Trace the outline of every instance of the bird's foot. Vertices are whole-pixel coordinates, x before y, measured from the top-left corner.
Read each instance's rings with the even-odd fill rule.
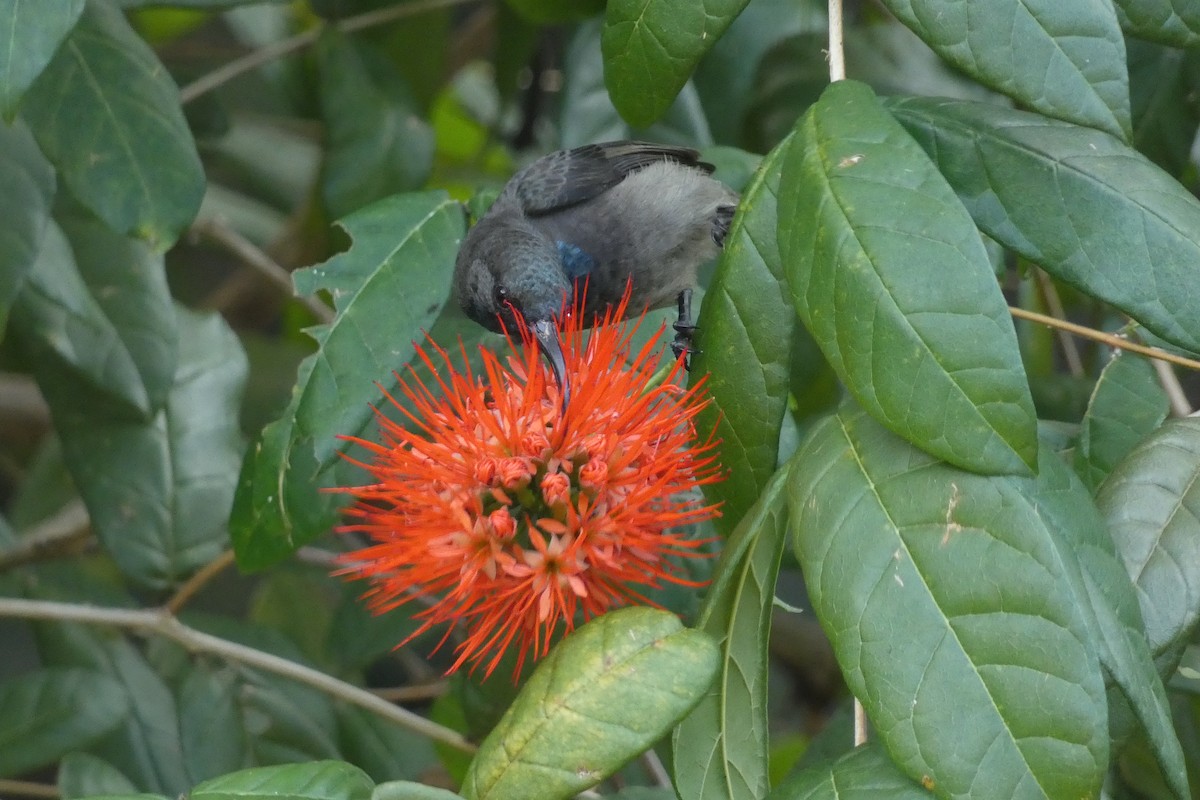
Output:
[[[692,355],[701,352],[695,345],[694,337],[697,327],[692,320],[691,311],[691,302],[692,290],[688,288],[681,291],[678,297],[678,320],[672,325],[677,334],[671,344],[671,348],[676,360],[683,358],[685,370],[690,372],[692,364]]]
[[[717,207],[712,223],[712,238],[719,248],[723,248],[728,233],[736,210],[735,205],[722,205]]]

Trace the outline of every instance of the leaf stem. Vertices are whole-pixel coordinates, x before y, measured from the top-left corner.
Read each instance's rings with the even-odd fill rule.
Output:
[[[34,782],[11,779],[0,779],[0,796],[17,795],[39,798],[60,798],[60,792],[56,786]]]
[[[320,26],[253,51],[224,65],[180,89],[180,100],[183,105],[188,103],[245,73],[311,45],[319,38],[325,26]],[[417,0],[413,2],[387,7],[348,17],[333,26],[338,30],[347,33],[378,26],[406,17],[476,1],[472,0]]]
[[[1154,359],[1182,366],[1200,372],[1200,361],[1173,354],[1161,349],[1138,344],[1120,336],[1104,332],[1064,320],[1016,307],[1009,306],[1009,312],[1014,317],[1060,329],[1085,338],[1100,342],[1114,348],[1126,350]]]
[[[1043,271],[1036,268],[1033,272],[1036,284],[1049,311],[1056,319],[1066,319],[1065,309],[1051,278]],[[1061,348],[1071,376],[1077,378],[1084,377],[1085,373],[1081,357],[1074,341],[1066,330],[1059,328],[1057,332]]]
[[[846,78],[845,56],[844,49],[844,12],[842,0],[829,0],[828,5],[829,29],[829,46],[828,57],[830,69],[830,81],[835,82]]]
[[[199,631],[183,624],[165,609],[121,609],[60,602],[0,597],[0,617],[69,622],[111,626],[154,634],[172,640],[192,652],[213,654],[228,660],[263,670],[311,686],[336,698],[357,706],[424,736],[468,753],[474,752],[477,748],[457,732],[384,700],[368,691],[301,664]]]
[[[199,570],[180,586],[164,605],[164,610],[176,616],[184,605],[215,577],[234,563],[234,554],[232,550],[226,550]]]

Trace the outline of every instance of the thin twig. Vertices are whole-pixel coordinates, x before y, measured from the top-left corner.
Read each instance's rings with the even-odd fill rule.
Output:
[[[665,788],[672,787],[673,783],[662,761],[652,748],[643,752],[639,759],[642,766],[651,780],[654,786]]]
[[[0,779],[0,798],[9,795],[17,795],[38,798],[59,798],[61,794],[56,786],[47,784],[11,779]]]
[[[52,516],[40,522],[23,535],[13,547],[0,552],[0,572],[24,564],[74,552],[77,546],[88,539],[92,534],[89,515],[82,501],[75,499],[64,506]]]
[[[367,691],[319,671],[265,652],[198,631],[183,624],[164,609],[132,610],[47,601],[0,597],[0,617],[84,623],[111,626],[155,634],[176,642],[191,651],[209,653],[234,662],[261,669],[310,686],[427,737],[466,752],[474,752],[476,747],[457,732],[386,701]]]
[[[868,739],[868,720],[863,707],[858,698],[854,698],[853,705],[853,741],[854,747],[858,747],[866,743]]]
[[[1011,316],[1067,331],[1073,334],[1099,342],[1115,348],[1131,351],[1151,358],[1185,367],[1189,369],[1200,371],[1200,361],[1176,355],[1163,350],[1135,343],[1116,335],[1107,333],[1025,309],[1009,306]]]
[[[180,89],[180,103],[187,104],[241,75],[313,44],[319,37],[323,29],[323,25],[253,51],[220,67]],[[408,3],[375,10],[347,18],[334,25],[341,32],[347,33],[381,25],[407,17],[477,1],[473,0],[417,0]]]
[[[320,323],[330,323],[334,317],[334,311],[317,297],[296,296],[290,272],[280,265],[264,251],[222,220],[215,217],[201,217],[194,222],[191,229],[194,234],[211,239],[224,247],[289,297],[294,297],[311,311]]]
[[[1161,361],[1154,360],[1152,364],[1156,371],[1159,381],[1168,397],[1172,415],[1179,418],[1188,417],[1192,412],[1191,404],[1171,366]]]
[[[427,701],[443,696],[449,689],[449,681],[439,680],[405,686],[371,689],[372,693],[390,702],[397,703],[406,703]]]
[[[1033,270],[1036,283],[1051,315],[1059,319],[1066,319],[1066,314],[1061,299],[1053,282],[1045,272],[1039,269]],[[1062,329],[1057,329],[1056,333],[1071,377],[1082,378],[1085,374],[1085,370],[1075,341],[1068,332]]]
[[[846,78],[846,72],[844,46],[844,16],[842,0],[829,0],[828,4],[829,20],[829,53],[830,81],[835,82]]]
[[[165,610],[176,616],[184,605],[197,593],[215,577],[234,563],[235,558],[232,550],[227,550],[199,570],[180,586],[164,605]]]

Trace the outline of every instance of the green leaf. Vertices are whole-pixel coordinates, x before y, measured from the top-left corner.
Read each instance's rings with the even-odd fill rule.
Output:
[[[790,778],[767,795],[767,800],[874,800],[885,797],[889,800],[928,800],[932,795],[902,773],[878,744],[869,743],[846,754],[832,764],[811,767]]]
[[[40,252],[12,307],[13,330],[37,370],[44,374],[52,372],[74,383],[74,391],[113,416],[144,420],[153,410],[147,381],[121,335],[137,336],[137,318],[111,319],[82,275],[63,229],[52,221],[46,227]],[[139,295],[149,293],[158,282],[164,294],[167,288],[161,274],[161,261],[137,261],[119,264],[129,278],[121,282],[121,288]],[[113,296],[114,302],[126,302]]]
[[[63,0],[49,5],[33,0],[0,0],[0,66],[0,114],[10,123],[24,93],[47,65],[63,40],[75,25],[84,7],[84,0]]]
[[[372,800],[460,800],[461,796],[448,790],[422,784],[405,781],[395,781],[377,784],[372,795]]]
[[[780,168],[789,140],[785,140],[765,159],[741,198],[716,274],[705,297],[698,323],[702,335],[701,352],[694,357],[693,375],[707,375],[706,393],[711,402],[697,423],[698,430],[716,429],[720,462],[728,472],[725,480],[705,488],[707,497],[721,504],[726,529],[735,525],[758,498],[777,465],[780,429],[787,404],[792,343],[795,319],[776,242],[776,200]]]
[[[196,786],[190,793],[191,800],[278,800],[285,797],[291,800],[370,800],[374,785],[363,772],[351,764],[335,761],[317,761],[309,763],[262,767],[242,770],[209,780]]]
[[[796,455],[789,489],[794,540],[815,612],[830,638],[849,688],[862,702],[884,746],[904,773],[919,781],[931,780],[941,796],[997,799],[1087,797],[1097,794],[1108,762],[1107,706],[1100,665],[1047,524],[1027,495],[1027,478],[977,476],[937,461],[886,431],[860,410],[848,406],[818,425]]]
[[[563,72],[566,78],[558,117],[560,146],[571,147],[601,141],[632,138],[686,146],[703,147],[713,143],[706,116],[694,86],[688,82],[662,118],[642,129],[628,124],[618,112],[606,86],[605,66],[600,47],[601,20],[592,20],[580,24],[566,51]]]
[[[713,582],[709,587],[697,626],[716,640],[721,660],[716,692],[707,694],[673,733],[673,771],[678,795],[695,800],[748,800],[762,797],[768,789],[768,729],[767,666],[775,584],[787,535],[787,483],[790,465],[779,468],[753,508],[743,518],[726,545]]]
[[[1057,548],[1077,605],[1091,631],[1090,636],[1105,672],[1118,687],[1146,731],[1156,758],[1179,800],[1190,798],[1184,755],[1174,731],[1170,707],[1146,639],[1135,589],[1118,557],[1117,552],[1091,494],[1059,456],[1044,446],[1037,481],[1028,481],[1024,496],[1030,498],[1043,518]],[[1110,707],[1109,724],[1117,741],[1123,738],[1118,715]]]
[[[200,661],[189,671],[178,692],[180,738],[185,764],[192,781],[198,782],[239,769],[247,762],[249,754],[247,735],[238,702],[238,696],[241,686],[235,672],[228,668],[213,668]]]
[[[90,750],[129,778],[139,788],[174,796],[186,791],[191,784],[183,762],[178,727],[178,712],[170,690],[137,649],[122,637],[73,624],[45,623],[35,627],[39,651],[44,663],[59,666],[78,666],[101,672],[120,684],[128,700],[130,712],[116,730]]]
[[[1052,117],[1103,130],[1127,140],[1132,133],[1124,39],[1112,6],[1087,0],[1011,0],[981,4],[947,3],[936,0],[884,0],[885,5],[944,59],[982,83],[1017,100],[1022,105]]]
[[[65,755],[58,764],[56,785],[64,800],[68,800],[99,795],[114,795],[133,794],[137,792],[137,787],[115,767],[104,760],[85,752],[73,752]]]
[[[581,20],[594,15],[605,8],[605,0],[506,0],[507,4],[528,20],[540,24],[554,24]]]
[[[151,49],[130,27],[119,10],[109,3],[91,2],[53,60],[25,95],[21,110],[48,159],[54,164],[71,193],[114,230],[147,240],[156,250],[165,250],[194,218],[203,195],[205,179],[195,145],[180,109],[177,89]]]
[[[654,743],[678,722],[708,691],[718,667],[718,651],[709,636],[683,627],[674,614],[644,607],[633,607],[611,612],[588,623],[563,640],[537,668],[505,715],[481,746],[463,783],[462,794],[470,800],[520,800],[535,796],[543,800],[566,799],[594,785]]]
[[[1200,350],[1200,201],[1139,153],[1106,134],[1027,113],[977,103],[910,98],[890,103],[888,108],[934,159],[981,229],[992,238],[1039,265],[1059,279],[1126,312],[1158,336],[1196,353]],[[1098,220],[1123,220],[1121,225],[1096,224]]]
[[[280,420],[267,426],[244,462],[230,525],[238,562],[243,569],[259,569],[282,558],[330,527],[339,501],[318,490],[330,484],[327,469],[346,445],[335,437],[362,434],[372,421],[370,403],[380,400],[379,385],[390,391],[397,385],[393,374],[414,355],[414,339],[431,325],[447,300],[456,249],[465,232],[462,208],[440,191],[390,197],[352,215],[342,223],[355,245],[323,264],[294,273],[297,290],[304,295],[327,289],[333,296],[339,313],[332,323],[312,329],[320,350],[302,364],[292,399]]]
[[[1123,28],[1137,37],[1179,47],[1192,47],[1200,42],[1200,7],[1190,0],[1114,0],[1118,17]]]
[[[645,127],[657,120],[665,113],[687,82],[697,64],[747,4],[746,0],[608,0],[601,43],[605,64],[605,81],[614,105],[631,125]]]
[[[862,84],[843,80],[831,85],[803,118],[783,164],[778,213],[791,224],[779,228],[779,242],[796,310],[851,394],[882,424],[927,451],[963,468],[986,473],[1029,473],[1037,461],[1036,421],[1013,326],[977,229],[927,157]]]
[[[1169,173],[1176,176],[1182,175],[1189,165],[1191,148],[1200,120],[1200,99],[1191,90],[1200,80],[1200,56],[1194,51],[1183,51],[1130,38],[1127,42],[1133,121],[1133,146]]]
[[[1089,488],[1094,491],[1118,462],[1140,441],[1163,422],[1169,412],[1169,401],[1157,378],[1154,368],[1147,359],[1116,349],[1097,382],[1081,425],[1074,457],[1076,470]]]
[[[367,46],[328,27],[317,44],[319,92],[327,139],[327,153],[322,176],[322,195],[331,217],[340,218],[387,195],[420,187],[429,176],[433,164],[434,142],[432,128],[418,115],[416,102],[403,77],[391,62]]]
[[[50,208],[56,189],[54,171],[42,155],[27,128],[21,122],[9,127],[0,124],[0,220],[5,221],[0,228],[0,339],[2,339],[9,312],[27,272],[33,265],[40,251],[45,229],[50,219]]]
[[[226,545],[227,523],[241,447],[237,410],[246,376],[246,361],[235,336],[218,314],[200,315],[179,308],[180,360],[165,408],[148,421],[130,420],[95,409],[74,379],[45,365],[35,366],[38,380],[51,406],[62,442],[64,457],[88,509],[96,534],[125,574],[140,585],[155,589],[171,588],[214,559]]]
[[[1137,588],[1146,637],[1156,658],[1189,641],[1200,614],[1200,418],[1169,421],[1134,448],[1113,470],[1098,491],[1097,502],[1127,570]]]
[[[120,685],[103,674],[81,669],[48,668],[36,671],[0,682],[0,776],[17,776],[53,763],[68,752],[86,746],[121,723],[130,708]]]
[[[407,778],[418,778],[437,758],[431,742],[425,737],[358,707],[340,704],[336,707],[339,751],[348,759],[360,767],[375,781],[391,781]],[[379,800],[378,786],[374,800]]]

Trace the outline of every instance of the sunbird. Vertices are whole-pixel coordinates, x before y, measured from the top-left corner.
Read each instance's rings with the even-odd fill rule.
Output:
[[[563,311],[564,300],[578,299],[587,320],[594,320],[629,291],[628,315],[677,303],[678,315],[672,348],[677,358],[695,351],[692,342],[695,329],[690,306],[699,266],[716,256],[724,244],[739,196],[710,175],[714,169],[694,149],[636,141],[613,141],[549,153],[518,171],[507,183],[493,204],[469,231],[458,254],[452,283],[457,301],[469,317],[490,330],[516,330],[519,317],[535,337],[558,382],[565,407],[570,389],[555,318]]]

